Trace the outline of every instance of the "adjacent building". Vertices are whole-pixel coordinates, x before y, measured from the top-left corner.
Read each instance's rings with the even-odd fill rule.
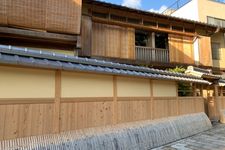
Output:
[[[203,42],[206,44],[204,48],[205,53],[203,55],[206,55],[211,57],[211,62],[208,64],[211,66],[215,69],[217,70],[224,71],[225,67],[225,62],[223,59],[225,56],[224,48],[225,46],[225,36],[223,32],[219,32],[221,28],[225,27],[225,14],[223,13],[225,8],[225,4],[224,1],[218,0],[189,0],[186,4],[176,10],[174,10],[171,14],[171,16],[174,16],[193,20],[206,23],[209,24],[218,26],[218,28],[216,32],[212,34],[213,33],[208,33],[208,34],[210,38],[206,38],[200,37],[197,39],[195,43],[196,47],[196,54],[199,54],[199,56],[196,55],[197,60],[201,57],[206,57],[202,55],[199,45]]]

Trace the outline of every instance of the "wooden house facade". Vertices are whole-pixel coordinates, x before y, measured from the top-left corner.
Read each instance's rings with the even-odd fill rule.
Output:
[[[0,140],[55,133],[79,129],[143,120],[151,120],[171,116],[201,112],[206,112],[205,101],[203,91],[213,82],[207,81],[203,78],[138,66],[137,65],[147,65],[165,68],[178,65],[199,65],[205,67],[211,67],[211,59],[208,50],[208,36],[217,30],[216,26],[206,24],[133,9],[97,1],[87,0],[45,0],[38,2],[34,0],[0,0],[0,92]],[[207,42],[201,43],[201,59],[197,63],[195,59],[195,48],[194,41],[200,36]],[[180,97],[178,83],[187,83],[191,93]],[[220,32],[225,31],[221,28]]]
[[[84,0],[82,8],[82,31],[81,35],[82,39],[82,48],[81,55],[99,58],[144,65],[167,66],[167,67],[183,65],[183,66],[190,65],[212,68],[212,63],[211,46],[210,35],[217,31],[217,27],[198,22],[173,17],[129,8],[103,2]],[[197,39],[201,39],[201,42],[197,43]],[[224,28],[219,31],[224,33]]]

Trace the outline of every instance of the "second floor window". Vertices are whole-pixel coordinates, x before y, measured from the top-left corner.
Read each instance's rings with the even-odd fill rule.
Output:
[[[220,43],[216,43],[214,41],[212,44],[212,59],[216,60],[220,60]]]
[[[221,27],[225,27],[225,20],[221,19],[208,16],[207,17],[207,23],[210,24],[215,25]]]

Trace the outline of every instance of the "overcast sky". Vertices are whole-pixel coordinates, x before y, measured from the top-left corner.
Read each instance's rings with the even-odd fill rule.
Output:
[[[167,7],[173,4],[176,0],[101,0],[104,1],[117,4],[126,6],[140,9],[151,11],[160,12],[164,11]]]

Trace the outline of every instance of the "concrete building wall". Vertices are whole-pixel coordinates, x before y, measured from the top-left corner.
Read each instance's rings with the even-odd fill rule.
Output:
[[[225,14],[224,12],[225,8],[225,4],[217,2],[210,0],[198,0],[199,20],[199,21],[207,23],[207,16],[215,17],[216,18],[225,19]]]
[[[223,13],[225,9],[225,4],[223,3],[216,2],[211,0],[193,0],[188,3],[173,13],[172,16],[173,16],[190,19],[207,23],[207,16],[225,20],[225,13]],[[211,65],[213,65],[213,67],[221,68],[225,68],[225,64],[223,59],[222,59],[225,55],[225,42],[224,35],[220,33],[218,33],[211,36],[211,42],[215,42],[220,44],[220,48],[219,51],[221,60],[213,60],[213,58],[211,58],[211,52],[212,48],[210,47],[206,49],[211,51],[210,52],[206,52],[206,55],[209,54],[211,61],[212,59],[212,64],[211,63],[207,63],[201,62],[202,58],[200,57],[205,57],[205,55],[201,54],[203,53],[201,49],[204,49],[205,52],[205,43],[204,45],[201,43],[205,42],[204,38],[201,38],[194,41],[194,56],[196,64],[207,65],[205,64]],[[208,62],[208,57],[207,60]]]
[[[179,9],[175,11],[172,15],[173,16],[183,18],[189,19],[197,21],[199,20],[198,4],[198,0],[193,0],[191,1]]]

